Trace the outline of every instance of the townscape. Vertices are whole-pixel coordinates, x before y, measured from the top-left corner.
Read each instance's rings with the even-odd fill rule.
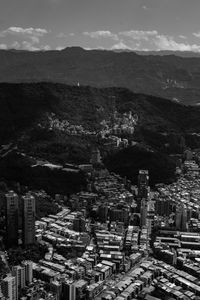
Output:
[[[130,181],[106,170],[102,165],[100,151],[97,149],[92,152],[91,163],[84,167],[89,179],[87,190],[67,197],[59,194],[55,195],[55,203],[59,209],[58,213],[36,219],[36,198],[45,192],[29,192],[22,196],[10,191],[4,195],[6,203],[6,234],[7,240],[1,239],[8,249],[12,247],[24,247],[38,245],[46,249],[43,256],[36,260],[23,260],[18,264],[9,264],[9,251],[1,251],[1,260],[4,267],[1,277],[1,299],[104,299],[163,299],[164,295],[178,299],[197,299],[200,294],[199,282],[200,236],[197,230],[200,226],[198,196],[200,192],[199,185],[200,181],[199,174],[198,156],[187,149],[184,153],[182,161],[177,168],[178,177],[176,182],[169,185],[159,184],[154,191],[149,186],[149,170],[140,170],[138,176],[138,186],[133,186]],[[22,228],[19,232],[19,199],[22,204]]]

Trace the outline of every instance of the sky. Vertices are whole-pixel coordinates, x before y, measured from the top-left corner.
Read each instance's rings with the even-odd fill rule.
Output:
[[[142,50],[170,50],[191,51],[200,52],[200,0],[0,0],[0,49],[23,49],[32,51],[43,50],[50,50],[55,49],[60,50],[67,47],[78,46],[88,49],[102,49],[115,50],[119,49]]]

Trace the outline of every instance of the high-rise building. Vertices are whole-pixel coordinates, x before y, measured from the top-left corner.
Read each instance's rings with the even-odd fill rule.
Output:
[[[76,289],[74,285],[74,282],[72,281],[65,281],[63,282],[62,295],[63,293],[62,299],[65,300],[65,299],[68,300],[76,300]]]
[[[16,277],[12,276],[8,276],[2,280],[1,285],[3,295],[7,298],[5,299],[13,300],[17,300],[17,292]]]
[[[16,283],[19,289],[20,288],[24,288],[25,286],[25,267],[18,265],[17,266],[13,266],[12,271],[13,276],[17,277],[16,278]]]
[[[58,300],[62,298],[62,282],[54,280],[54,282],[53,280],[50,284],[50,291],[56,296],[56,300]]]
[[[160,197],[157,197],[155,200],[155,212],[157,215],[164,216],[169,216],[174,210],[175,203],[171,200]]]
[[[27,194],[27,195],[22,197],[23,212],[22,219],[22,228],[23,244],[24,246],[32,244],[34,244],[35,240],[35,199],[31,194]]]
[[[124,207],[119,205],[118,206],[114,206],[110,208],[110,221],[114,221],[125,222],[123,223],[128,224],[129,216],[129,208],[125,206]]]
[[[106,222],[108,217],[108,205],[100,205],[98,209],[98,213],[99,219],[101,222]]]
[[[86,298],[86,293],[87,283],[88,285],[87,281],[86,281],[82,279],[81,279],[77,281],[76,280],[74,284],[76,293],[76,300],[85,300]]]
[[[73,230],[79,232],[85,232],[86,230],[86,222],[84,218],[82,217],[78,217],[74,219],[73,222]]]
[[[175,221],[176,227],[178,230],[185,231],[187,230],[187,208],[183,205],[179,206],[177,206],[176,210]]]
[[[33,278],[33,263],[34,262],[30,261],[26,260],[28,261],[23,261],[22,264],[23,267],[24,265],[25,269],[25,278],[26,284],[28,284],[32,282]]]
[[[146,200],[147,199],[142,199],[141,204],[140,214],[141,216],[140,222],[141,224],[140,223],[141,227],[148,225],[147,224],[147,204],[148,204]]]
[[[149,202],[148,200],[147,207],[147,222],[146,220],[147,224],[146,222],[147,226],[148,232],[150,235],[154,226],[154,222],[155,210],[155,202],[151,200]]]
[[[6,299],[2,292],[1,287],[0,285],[0,300],[6,300]]]
[[[11,191],[5,195],[6,201],[6,241],[7,247],[17,246],[18,244],[18,216],[19,208],[18,199],[18,195],[12,191]]]
[[[141,198],[148,198],[149,188],[149,174],[148,170],[141,170],[139,171],[138,180],[138,196]]]
[[[16,279],[16,288],[17,300],[18,298],[18,291],[23,288],[25,287],[25,267],[18,265],[17,266],[13,266],[12,270],[12,274]]]
[[[75,281],[71,280],[67,280],[63,282],[62,295],[62,299],[65,300],[85,300],[86,298],[86,293],[87,281],[86,281],[82,279]]]

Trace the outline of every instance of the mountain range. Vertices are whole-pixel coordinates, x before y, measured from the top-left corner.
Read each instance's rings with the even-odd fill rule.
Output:
[[[120,52],[101,50],[85,50],[79,47],[72,47],[57,51],[41,51],[35,52],[11,50],[0,50],[0,82],[20,83],[25,82],[53,82],[74,85],[88,86],[101,88],[108,87],[118,87],[127,88],[136,93],[143,93],[158,97],[166,98],[183,104],[196,105],[200,105],[200,58],[198,55],[186,52],[182,53],[178,52],[161,52],[156,54],[155,52],[138,52],[138,53],[126,51]]]
[[[200,57],[200,53],[199,52],[187,51],[183,51],[165,50],[157,50],[153,51],[149,50],[138,50],[120,49],[122,50],[118,49],[113,51],[120,53],[121,52],[133,52],[139,55],[143,55],[148,56],[152,55],[157,56],[162,56],[173,55],[181,57],[186,57],[184,58],[190,57],[188,58]]]

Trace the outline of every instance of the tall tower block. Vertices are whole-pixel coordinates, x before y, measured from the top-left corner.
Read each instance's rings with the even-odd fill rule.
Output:
[[[138,197],[147,199],[148,198],[149,186],[149,174],[148,170],[141,170],[139,171],[138,180]]]
[[[11,247],[19,245],[18,244],[18,220],[19,206],[18,195],[12,191],[11,191],[5,195],[6,207],[6,243],[7,247]]]
[[[22,197],[23,212],[22,221],[22,227],[23,245],[25,246],[27,245],[34,244],[35,240],[35,199],[31,194],[27,194],[27,195]]]

